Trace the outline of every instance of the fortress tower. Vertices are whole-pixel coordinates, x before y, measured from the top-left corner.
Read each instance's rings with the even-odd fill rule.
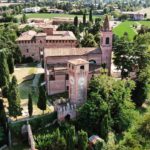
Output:
[[[102,64],[105,64],[106,66],[106,68],[108,68],[110,74],[111,66],[111,62],[112,48],[112,44],[113,34],[111,28],[110,30],[110,26],[108,16],[105,17],[107,18],[105,18],[103,26],[100,35],[101,33],[101,43],[100,45],[102,53]]]
[[[72,60],[68,61],[68,65],[69,81],[69,98],[71,103],[74,104],[80,105],[80,104],[84,103],[84,102],[87,98],[87,94],[88,80],[89,66],[89,62],[85,60],[81,59],[74,59],[76,60]]]

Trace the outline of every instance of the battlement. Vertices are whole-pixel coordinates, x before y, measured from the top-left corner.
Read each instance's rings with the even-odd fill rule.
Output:
[[[76,117],[76,108],[77,108],[76,104],[72,104],[68,103],[64,106],[58,105],[57,108],[57,117],[59,121],[62,121],[66,119],[66,117],[70,119],[75,119]]]

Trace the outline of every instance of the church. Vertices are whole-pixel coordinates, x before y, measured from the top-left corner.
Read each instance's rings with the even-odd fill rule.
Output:
[[[104,21],[103,26],[100,32],[101,40],[99,48],[97,47],[85,47],[81,48],[71,47],[64,47],[56,48],[58,47],[48,48],[44,48],[44,65],[45,73],[46,87],[48,95],[51,95],[61,93],[68,91],[69,93],[69,97],[72,101],[75,104],[79,102],[79,103],[86,99],[87,92],[88,82],[94,74],[98,74],[100,72],[100,68],[102,64],[105,65],[108,70],[109,75],[111,71],[112,44],[112,42],[113,34],[111,28],[110,28],[108,16],[107,15]]]

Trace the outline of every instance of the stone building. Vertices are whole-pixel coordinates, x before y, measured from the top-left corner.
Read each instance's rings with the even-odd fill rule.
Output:
[[[144,13],[134,12],[121,12],[123,13],[121,14],[128,15],[130,19],[137,21],[142,20],[144,20]]]
[[[56,28],[53,28],[53,26],[46,26],[44,27],[43,28],[44,33],[38,33],[34,31],[31,30],[27,32],[22,33],[22,34],[16,41],[21,51],[22,55],[22,56],[27,57],[32,57],[35,61],[39,61],[41,58],[42,53],[45,47],[46,48],[70,48],[75,47],[78,45],[77,40],[73,32],[69,31],[56,31]]]

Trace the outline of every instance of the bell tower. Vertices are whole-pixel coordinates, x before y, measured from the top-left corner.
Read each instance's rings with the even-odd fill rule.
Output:
[[[111,71],[111,65],[112,49],[112,42],[113,34],[111,29],[110,28],[109,20],[107,15],[106,15],[103,25],[102,29],[100,33],[101,37],[100,48],[101,46],[102,56],[102,64],[105,64],[107,69],[108,69],[109,75]]]
[[[68,61],[68,66],[69,82],[69,98],[71,103],[74,104],[80,105],[85,102],[85,101],[87,98],[87,94],[88,80],[89,66],[89,62],[85,60],[81,59],[74,59],[76,60],[72,60]]]

